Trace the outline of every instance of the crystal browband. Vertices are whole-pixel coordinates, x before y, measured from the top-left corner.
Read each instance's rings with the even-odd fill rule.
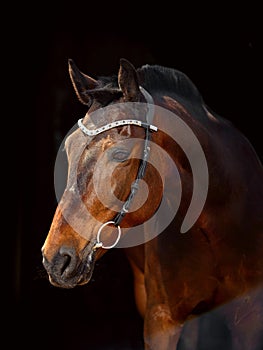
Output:
[[[152,131],[157,131],[158,129],[156,126],[142,122],[142,121],[130,119],[124,120],[115,121],[94,130],[88,129],[84,126],[82,122],[83,118],[82,118],[78,120],[78,125],[82,132],[89,136],[94,136],[99,134],[107,130],[111,129],[115,127],[132,124],[132,125],[136,125],[141,127],[148,128]]]

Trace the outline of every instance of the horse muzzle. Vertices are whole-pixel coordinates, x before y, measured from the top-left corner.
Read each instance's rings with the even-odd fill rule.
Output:
[[[80,258],[73,247],[62,246],[53,256],[52,259],[47,259],[45,254],[45,250],[43,248],[42,253],[43,258],[42,262],[44,267],[48,274],[50,283],[55,286],[68,289],[73,288],[78,285],[82,285],[88,283],[91,278],[94,269],[95,261],[95,251],[93,250],[85,251],[85,254],[82,254]]]

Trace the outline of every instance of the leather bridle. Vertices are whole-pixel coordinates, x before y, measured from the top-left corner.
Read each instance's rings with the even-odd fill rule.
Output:
[[[95,136],[107,130],[111,129],[115,127],[126,125],[134,125],[145,128],[145,134],[143,154],[137,174],[135,181],[131,185],[130,193],[127,199],[124,203],[121,209],[117,214],[112,220],[105,223],[101,226],[97,234],[97,240],[94,244],[93,249],[95,250],[101,247],[105,249],[109,249],[115,247],[120,239],[121,233],[120,224],[123,219],[128,212],[132,201],[137,191],[138,191],[139,181],[144,177],[150,150],[150,146],[151,132],[159,130],[156,126],[152,125],[154,114],[154,103],[152,97],[144,88],[140,86],[140,89],[146,100],[147,104],[146,122],[141,121],[132,119],[128,119],[112,122],[97,129],[88,129],[84,126],[82,122],[83,118],[78,120],[78,125],[82,132],[89,136]],[[116,240],[114,244],[109,246],[104,246],[100,239],[100,236],[103,228],[109,224],[113,224],[118,230],[118,235]]]

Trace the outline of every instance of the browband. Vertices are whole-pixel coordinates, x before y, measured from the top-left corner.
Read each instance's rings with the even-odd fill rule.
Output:
[[[94,136],[99,134],[107,130],[111,129],[115,127],[126,125],[136,125],[141,127],[148,128],[152,131],[157,131],[158,129],[157,127],[151,124],[154,114],[154,104],[153,100],[151,96],[144,88],[140,86],[140,89],[145,98],[147,102],[148,110],[146,117],[147,122],[146,123],[138,120],[130,119],[121,120],[109,123],[99,128],[95,129],[90,129],[86,128],[82,122],[83,118],[79,119],[78,121],[78,125],[82,132],[89,136]]]
[[[145,128],[150,127],[148,128],[152,131],[157,131],[158,129],[156,126],[145,123],[138,120],[134,120],[132,119],[115,121],[101,127],[100,128],[91,130],[92,129],[87,129],[82,122],[83,118],[82,118],[78,120],[78,125],[82,132],[89,136],[94,136],[99,134],[105,131],[119,126],[131,124],[143,127]]]

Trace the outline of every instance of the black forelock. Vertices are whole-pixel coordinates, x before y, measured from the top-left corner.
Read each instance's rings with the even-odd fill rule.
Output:
[[[98,81],[100,89],[101,88],[110,89],[114,89],[118,88],[118,82],[117,75],[113,75],[111,76],[102,76],[98,77]]]

